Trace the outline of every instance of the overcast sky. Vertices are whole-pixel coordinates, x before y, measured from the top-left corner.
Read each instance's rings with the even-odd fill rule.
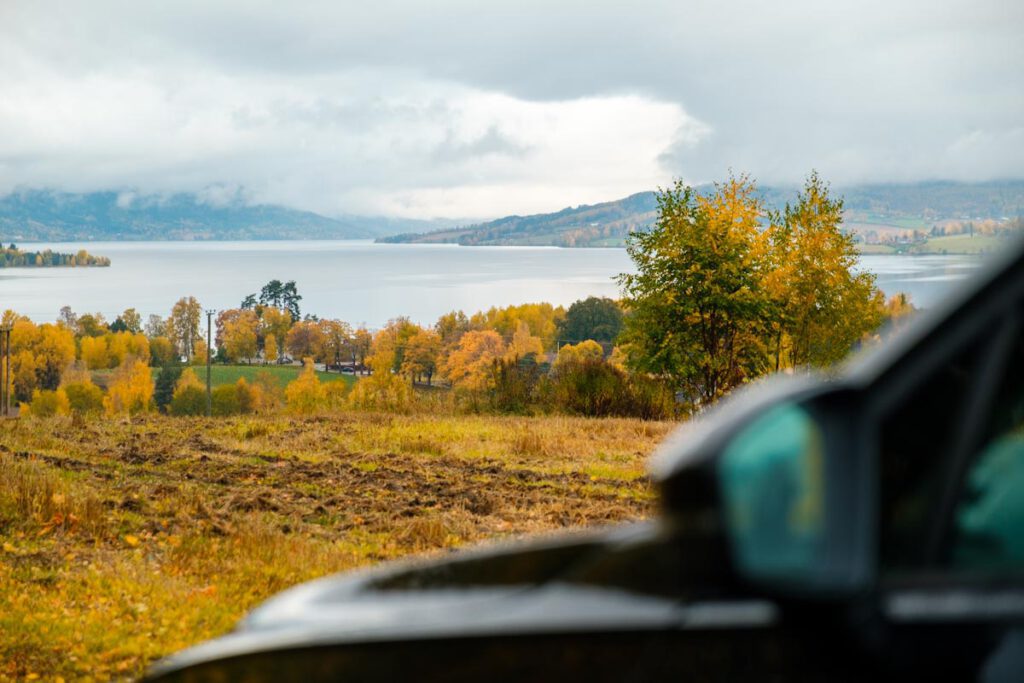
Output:
[[[666,184],[675,176],[697,183],[722,178],[731,167],[768,184],[797,182],[813,167],[835,184],[944,178],[968,180],[1024,177],[1024,4],[1018,0],[923,1],[648,2],[397,2],[139,2],[4,0],[0,4],[0,194],[28,186],[80,191],[111,189],[145,193],[200,192],[212,202],[238,196],[336,215],[346,213],[465,218],[554,210],[565,206],[613,199]]]

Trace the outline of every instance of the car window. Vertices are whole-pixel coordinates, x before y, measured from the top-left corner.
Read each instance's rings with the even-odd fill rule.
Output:
[[[961,423],[966,401],[984,346],[976,342],[961,350],[912,390],[882,422],[879,438],[880,510],[880,561],[883,568],[892,571],[920,568],[927,564],[929,529],[934,520],[944,483],[957,426]]]
[[[1019,339],[1012,352],[994,401],[989,423],[982,444],[967,470],[952,521],[952,532],[946,560],[955,568],[986,572],[1024,572],[1024,341]]]

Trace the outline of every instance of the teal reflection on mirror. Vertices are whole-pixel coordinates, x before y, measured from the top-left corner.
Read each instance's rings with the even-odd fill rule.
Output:
[[[1001,437],[988,446],[972,464],[966,478],[965,489],[954,519],[956,533],[954,538],[953,563],[957,568],[979,571],[1022,573],[1024,569],[1024,434],[1016,433]]]
[[[825,507],[824,438],[820,427],[805,409],[795,404],[785,404],[772,409],[741,430],[726,446],[718,463],[719,482],[725,505],[730,538],[738,568],[750,578],[796,580],[813,575],[825,538]]]

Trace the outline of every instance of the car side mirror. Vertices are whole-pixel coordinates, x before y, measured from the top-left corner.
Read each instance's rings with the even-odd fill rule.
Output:
[[[750,582],[788,593],[811,594],[845,593],[862,589],[872,577],[873,555],[871,542],[873,523],[869,463],[851,418],[856,412],[842,409],[843,400],[832,394],[822,394],[803,401],[785,401],[764,410],[727,439],[714,463],[724,527],[737,573]]]
[[[739,392],[680,430],[664,443],[652,464],[653,475],[659,481],[665,514],[678,529],[703,529],[720,539],[734,573],[744,581],[770,593],[823,598],[855,593],[867,587],[875,575],[875,493],[872,437],[862,425],[858,392],[837,383],[804,378],[782,378]]]

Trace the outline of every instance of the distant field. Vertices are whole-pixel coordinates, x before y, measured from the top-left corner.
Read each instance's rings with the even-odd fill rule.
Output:
[[[220,365],[214,365],[211,369],[211,381],[214,386],[225,384],[235,383],[241,377],[251,382],[259,372],[266,372],[275,377],[282,386],[294,380],[301,368],[297,366],[290,366],[232,365],[228,366]],[[329,373],[317,371],[317,375],[322,382],[342,380],[352,385],[356,381],[354,376],[337,373]],[[194,368],[201,379],[205,379],[205,367]]]
[[[213,386],[219,386],[225,384],[233,384],[243,377],[249,382],[253,381],[257,374],[261,372],[266,372],[274,377],[282,387],[294,380],[301,369],[297,366],[227,365],[214,365],[211,369],[211,381]],[[318,371],[317,375],[322,382],[343,381],[351,385],[357,380],[354,376],[337,373],[329,373]],[[99,370],[92,372],[94,382],[103,387],[107,386],[112,370]],[[201,380],[205,382],[205,366],[191,366]],[[154,370],[154,377],[158,374],[158,370]]]
[[[911,250],[916,253],[934,253],[971,254],[992,252],[1003,248],[1012,243],[1012,238],[978,235],[974,236],[966,235],[953,235],[942,237],[930,238],[922,245],[916,246]]]

